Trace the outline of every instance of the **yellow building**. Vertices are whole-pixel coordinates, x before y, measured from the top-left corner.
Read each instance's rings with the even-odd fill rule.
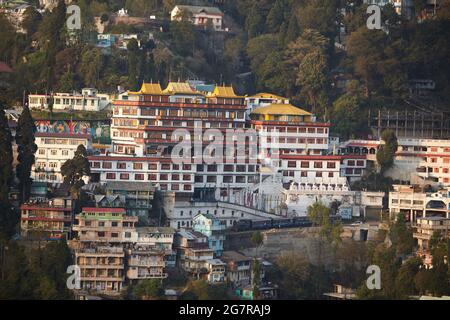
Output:
[[[260,121],[268,121],[291,122],[295,123],[308,122],[312,122],[313,115],[305,110],[298,108],[290,104],[274,104],[276,103],[266,106],[260,107],[252,111],[250,115],[251,120]]]

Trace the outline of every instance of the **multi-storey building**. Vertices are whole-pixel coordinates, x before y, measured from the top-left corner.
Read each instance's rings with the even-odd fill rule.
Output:
[[[50,103],[53,110],[76,111],[99,111],[105,109],[110,103],[110,96],[107,94],[100,94],[97,89],[89,88],[84,88],[81,93],[66,93],[44,94],[30,94],[28,97],[28,104],[31,109],[48,110]]]
[[[35,202],[37,201],[22,204],[20,208],[21,212],[21,236],[29,238],[35,238],[51,240],[56,239],[67,238],[70,234],[73,221],[72,208],[72,202],[70,198],[57,198],[42,202]]]
[[[214,250],[215,257],[220,257],[223,251],[223,247],[225,239],[224,231],[227,225],[223,221],[211,214],[207,214],[203,213],[203,214],[196,215],[193,219],[193,230],[199,232],[208,237],[208,244],[210,248]]]
[[[148,247],[135,245],[127,250],[128,256],[127,274],[127,278],[131,280],[136,280],[156,278],[166,278],[167,274],[165,271],[166,264],[165,261],[165,252],[161,250],[157,250]]]
[[[445,186],[450,186],[450,140],[440,139],[399,138],[397,151],[395,155],[393,168],[387,172],[392,178],[410,182],[416,184],[433,184]],[[338,153],[345,156],[350,160],[360,161],[360,166],[356,166],[349,174],[341,172],[350,177],[365,170],[357,171],[358,167],[362,168],[364,159],[350,159],[356,156],[360,157],[365,156],[367,161],[372,161],[376,162],[376,153],[380,147],[384,142],[380,140],[350,140],[340,143]],[[349,165],[345,170],[350,169]]]
[[[132,242],[133,236],[138,219],[137,217],[127,216],[124,208],[109,208],[85,207],[80,214],[76,215],[77,224],[73,226],[73,230],[78,233],[77,239],[82,242],[97,243],[117,243]]]
[[[75,251],[75,258],[76,264],[80,269],[80,280],[81,290],[91,292],[102,293],[110,295],[118,295],[124,286],[125,276],[125,253],[123,247],[118,247],[96,246],[97,247],[79,249]]]
[[[450,218],[450,191],[448,188],[437,192],[427,192],[421,186],[403,185],[394,185],[393,190],[389,194],[389,213],[394,216],[400,213],[403,213],[408,221],[415,223],[418,218],[437,217]]]
[[[430,241],[434,233],[437,232],[443,237],[448,238],[450,237],[450,218],[438,217],[424,217],[417,219],[416,232],[413,233],[413,238],[417,239],[419,250],[424,252],[429,251],[430,247]]]
[[[207,281],[211,283],[221,283],[225,281],[225,267],[226,265],[222,260],[218,259],[211,259],[206,261],[206,269],[209,271],[207,277]]]
[[[233,192],[241,189],[253,182],[258,168],[256,158],[254,163],[249,163],[248,158],[236,158],[229,164],[223,160],[212,164],[205,163],[200,156],[210,142],[211,136],[219,133],[225,136],[228,130],[245,128],[245,109],[244,98],[235,94],[231,87],[216,87],[212,93],[206,94],[193,90],[187,83],[170,83],[163,91],[159,84],[144,84],[139,92],[129,92],[120,96],[114,103],[111,131],[113,149],[109,156],[91,156],[93,178],[103,182],[150,182],[163,191],[173,191],[178,195],[204,197],[208,193],[218,195],[220,190]],[[194,142],[202,145],[196,154],[183,154],[183,161],[171,161],[172,149],[181,141],[185,141],[189,144]]]
[[[198,232],[187,229],[181,229],[176,233],[174,245],[177,250],[177,263],[190,275],[197,278],[207,277],[210,271],[207,261],[214,259],[214,251],[208,245],[208,238],[204,235]]]
[[[61,183],[63,182],[63,178],[61,174],[61,167],[67,160],[72,159],[79,145],[84,145],[87,150],[92,149],[91,139],[91,135],[80,134],[58,133],[43,133],[39,132],[35,134],[35,142],[37,146],[37,150],[35,154],[35,162],[32,168],[31,177],[34,181],[40,182]]]
[[[224,251],[220,259],[226,263],[226,277],[227,281],[231,282],[234,286],[239,287],[250,285],[251,281],[252,263],[252,258],[246,256],[238,252],[234,251]]]
[[[263,139],[267,138],[267,144],[275,144],[279,154],[268,154],[266,159],[274,171],[282,172],[284,188],[289,188],[291,183],[324,185],[326,189],[330,185],[347,187],[347,177],[355,174],[355,169],[357,175],[361,175],[366,165],[366,160],[364,156],[358,156],[328,155],[329,143],[329,123],[317,122],[313,114],[286,103],[281,104],[271,104],[254,109],[250,115],[250,125],[257,130]]]
[[[90,156],[92,181],[106,183],[107,187],[121,184],[114,190],[127,190],[126,186],[136,184],[153,186],[174,199],[174,205],[165,211],[174,227],[192,227],[192,219],[195,215],[181,217],[184,211],[178,204],[204,201],[245,202],[243,191],[250,189],[258,193],[254,186],[264,177],[265,168],[270,168],[271,172],[282,174],[282,184],[288,190],[293,182],[315,190],[315,185],[331,190],[348,190],[348,180],[361,178],[367,163],[366,155],[329,155],[329,123],[318,122],[313,114],[289,104],[288,99],[268,94],[262,94],[247,98],[236,95],[231,87],[216,86],[212,91],[198,91],[186,83],[171,82],[164,90],[156,83],[144,83],[139,91],[123,93],[113,104],[113,115],[111,128],[112,142],[111,152],[107,155]],[[243,210],[229,210],[243,216],[221,216],[230,225],[247,215]],[[277,196],[271,195],[278,209],[281,193]],[[223,149],[210,148],[212,142],[217,142]],[[272,206],[268,212],[279,214]],[[251,110],[250,115],[246,115],[246,111]],[[223,140],[216,140],[219,135]]]
[[[419,183],[421,179],[424,183],[437,184],[445,186],[450,186],[450,140],[436,139],[408,139],[404,138],[398,140],[399,147],[398,148],[395,159],[395,169],[405,172],[414,172],[414,175],[407,174],[408,178],[412,176],[418,176],[420,180],[414,182]]]
[[[152,207],[152,203],[155,189],[154,185],[152,183],[135,181],[133,182],[110,181],[106,183],[105,189],[108,196],[123,196],[125,199],[125,207],[128,215],[138,216],[140,220],[146,220],[148,216],[149,211]],[[91,162],[92,165],[96,162]]]
[[[176,253],[173,249],[173,245],[175,232],[175,229],[168,227],[141,227],[136,229],[137,239],[133,240],[136,245],[143,247],[148,247],[160,252],[164,252],[164,257],[165,267],[175,267],[176,263]]]

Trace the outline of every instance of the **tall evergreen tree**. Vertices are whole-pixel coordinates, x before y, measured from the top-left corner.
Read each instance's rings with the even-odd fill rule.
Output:
[[[18,164],[16,168],[16,175],[19,180],[20,199],[23,203],[28,200],[30,194],[32,179],[30,178],[31,168],[34,163],[37,146],[35,143],[35,136],[36,127],[32,116],[28,106],[25,106],[23,111],[19,119],[16,133],[16,137],[15,137],[18,149]]]
[[[12,147],[12,138],[5,112],[2,104],[0,106],[0,233],[10,234],[14,225],[11,208],[9,201],[9,190],[12,177],[12,162],[13,158]]]

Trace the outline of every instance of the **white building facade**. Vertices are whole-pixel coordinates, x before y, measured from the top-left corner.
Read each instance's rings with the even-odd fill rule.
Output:
[[[92,149],[91,136],[83,134],[51,133],[45,133],[37,132],[35,135],[35,142],[37,146],[37,150],[35,154],[35,163],[32,168],[31,177],[34,181],[54,183],[63,183],[63,178],[61,174],[61,167],[67,160],[72,159],[79,145],[83,145],[88,150]]]
[[[84,88],[81,93],[65,93],[43,94],[30,94],[28,97],[28,104],[30,109],[41,110],[48,110],[51,104],[53,110],[64,111],[100,111],[108,107],[111,102],[111,95],[98,93],[98,89],[88,88]]]

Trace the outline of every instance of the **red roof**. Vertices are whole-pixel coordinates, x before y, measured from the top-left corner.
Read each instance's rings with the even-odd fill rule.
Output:
[[[88,160],[91,161],[126,161],[147,162],[171,162],[172,158],[169,156],[165,158],[161,157],[139,157],[127,156],[129,157],[123,156],[105,156],[99,155],[101,156],[88,156]]]
[[[20,209],[23,210],[50,211],[71,211],[71,208],[55,207],[45,206],[41,206],[37,204],[36,205],[30,204],[24,204],[20,206]]]
[[[13,71],[13,69],[9,67],[6,63],[0,61],[0,73],[12,73]]]
[[[82,207],[82,212],[101,212],[118,213],[124,213],[126,212],[124,208],[109,208],[91,207],[84,207],[83,209]]]
[[[363,143],[356,142],[352,143],[348,143],[347,146],[365,147],[367,147],[376,148],[380,146],[380,144],[370,143]]]
[[[56,218],[38,217],[22,217],[21,220],[26,221],[48,221],[65,222],[70,222],[71,220],[71,218]]]
[[[421,153],[403,152],[396,152],[395,156],[403,156],[422,157],[435,157],[442,158],[440,157],[446,158],[450,157],[450,154],[429,153]]]
[[[338,161],[344,159],[364,159],[367,157],[364,155],[288,155],[284,154],[286,155],[280,155],[280,159],[284,159],[289,160],[289,159],[296,160],[313,160]]]
[[[68,133],[64,133],[44,132],[38,132],[34,135],[37,137],[45,137],[64,138],[83,138],[90,139],[91,137],[91,135],[90,134],[86,134]]]

